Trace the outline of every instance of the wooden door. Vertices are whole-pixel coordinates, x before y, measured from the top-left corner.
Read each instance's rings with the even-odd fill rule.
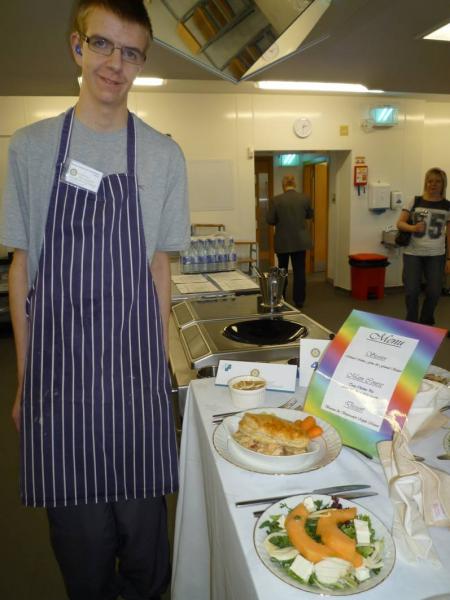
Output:
[[[313,224],[314,238],[314,244],[313,248],[314,252],[312,268],[313,272],[326,272],[327,268],[328,238],[328,163],[324,162],[315,165],[314,190],[314,220]]]
[[[307,253],[306,262],[306,272],[323,272],[327,270],[328,215],[328,162],[315,164],[306,164],[303,168],[303,192],[311,198],[312,206],[314,210],[314,219],[310,224],[313,243],[312,249]]]
[[[256,231],[256,240],[258,244],[260,268],[263,270],[274,264],[274,228],[266,224],[266,218],[269,202],[273,195],[273,156],[260,156],[255,158],[255,209]]]
[[[304,194],[305,194],[311,198],[312,207],[314,208],[314,189],[315,185],[314,181],[315,175],[314,164],[305,164],[303,168],[303,184],[302,189]],[[313,248],[306,253],[305,267],[306,273],[313,272],[314,256],[314,245]],[[314,244],[314,233],[313,222],[309,221],[307,226],[310,230],[312,239]]]

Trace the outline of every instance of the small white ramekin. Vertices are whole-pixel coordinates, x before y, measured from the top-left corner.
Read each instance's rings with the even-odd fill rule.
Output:
[[[261,377],[249,375],[239,376],[235,377],[228,382],[228,386],[230,390],[231,398],[234,405],[245,410],[265,405],[264,404],[266,387],[266,381]],[[238,383],[243,381],[258,382],[262,382],[263,386],[254,390],[239,389],[235,387]]]

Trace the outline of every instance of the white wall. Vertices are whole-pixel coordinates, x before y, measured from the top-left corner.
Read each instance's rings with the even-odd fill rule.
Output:
[[[280,194],[283,192],[282,183],[283,177],[288,174],[295,176],[296,184],[296,189],[301,192],[303,184],[303,166],[295,167],[276,167],[274,164],[273,175],[273,191],[274,195]]]
[[[398,212],[390,210],[379,216],[368,211],[366,195],[358,196],[352,184],[352,168],[355,156],[365,156],[369,169],[369,181],[386,181],[394,189],[401,190],[406,199],[421,192],[424,171],[431,166],[437,165],[450,172],[450,102],[423,99],[365,97],[287,94],[138,92],[130,95],[130,108],[155,128],[170,134],[181,146],[188,160],[209,160],[232,161],[232,206],[229,210],[192,212],[191,222],[221,222],[239,239],[255,239],[254,184],[254,162],[249,156],[249,151],[331,151],[330,188],[329,275],[337,286],[350,289],[348,254],[362,251],[389,254],[391,265],[387,271],[387,285],[399,285],[401,264],[396,251],[386,252],[380,242],[382,228],[396,223]],[[27,97],[23,98],[0,97],[0,189],[4,180],[6,147],[9,137],[15,129],[42,118],[60,113],[75,102],[74,98]],[[366,132],[361,127],[361,120],[368,115],[369,108],[378,103],[391,103],[399,108],[400,121],[397,127]],[[292,123],[301,115],[308,116],[314,125],[310,138],[298,139],[293,132]],[[340,136],[340,125],[348,125],[348,136]]]
[[[435,166],[443,169],[450,178],[450,102],[430,102],[426,104],[425,125],[425,131],[423,151],[423,165],[425,170]],[[447,198],[450,194],[449,189],[447,191]]]

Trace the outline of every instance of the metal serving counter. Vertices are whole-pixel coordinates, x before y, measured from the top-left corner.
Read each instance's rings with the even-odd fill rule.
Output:
[[[274,312],[267,311],[262,305],[260,296],[240,296],[231,298],[184,302],[173,307],[169,325],[169,358],[174,390],[178,390],[178,408],[182,416],[189,382],[197,377],[197,370],[202,367],[218,365],[221,359],[266,362],[284,362],[299,355],[299,338],[308,336],[317,339],[330,339],[334,334],[285,302]],[[286,327],[289,331],[285,340],[280,339],[280,333]],[[241,339],[241,328],[246,334],[250,329],[250,339]]]

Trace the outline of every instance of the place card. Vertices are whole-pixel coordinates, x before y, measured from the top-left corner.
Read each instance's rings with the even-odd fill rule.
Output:
[[[379,441],[392,439],[394,432],[402,429],[409,410],[421,384],[424,375],[447,330],[354,310],[326,349],[318,367],[312,377],[305,401],[304,410],[318,416],[331,424],[339,431],[344,443],[373,456],[377,456],[376,445]]]
[[[252,362],[225,360],[220,360],[215,381],[215,385],[227,385],[230,379],[237,376],[248,375],[259,376],[265,379],[267,383],[266,389],[269,390],[289,392],[295,392],[296,386],[296,382],[297,366],[295,365]]]
[[[218,290],[216,286],[212,283],[208,281],[203,282],[183,284],[179,283],[176,286],[180,293],[191,293],[212,292],[217,292]]]
[[[183,274],[181,275],[172,275],[171,277],[172,281],[176,284],[186,284],[208,282],[204,275],[198,274]]]
[[[247,275],[240,271],[231,271],[227,272],[209,273],[208,277],[224,291],[228,291],[252,289],[259,289],[259,285]]]
[[[330,342],[329,340],[314,339],[308,338],[304,338],[300,340],[299,361],[299,383],[300,387],[308,387],[314,371],[317,369],[322,356],[325,350],[328,346]]]
[[[224,281],[220,280],[215,282],[220,286],[220,288],[224,291],[244,290],[249,289],[259,289],[259,286],[254,282],[250,280],[237,279],[237,280]]]

